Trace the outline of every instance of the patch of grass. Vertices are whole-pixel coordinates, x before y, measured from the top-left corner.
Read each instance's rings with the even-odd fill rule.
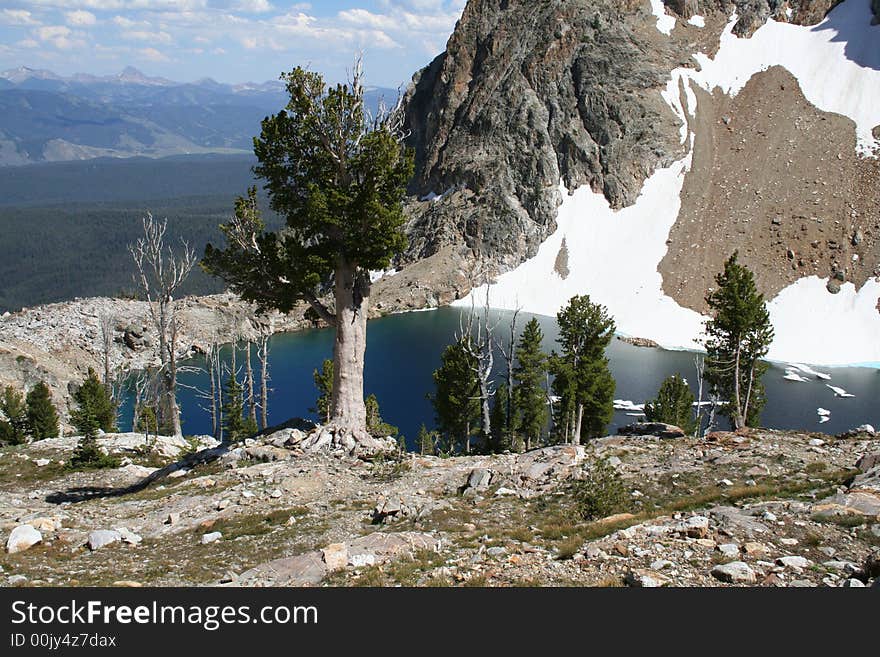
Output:
[[[228,518],[220,518],[209,527],[197,529],[197,534],[201,534],[218,531],[223,534],[223,540],[231,540],[244,536],[260,536],[271,532],[288,521],[292,514],[291,509],[277,509],[267,513],[244,516],[235,516]]]
[[[868,517],[852,514],[843,515],[823,514],[815,514],[810,518],[815,522],[825,524],[832,524],[845,529],[860,527],[866,525],[869,521]]]
[[[823,472],[827,470],[828,466],[825,462],[811,462],[805,466],[805,472],[811,474],[815,474]]]
[[[567,560],[573,558],[575,554],[577,554],[584,543],[584,539],[579,536],[573,536],[557,544],[558,551],[556,556],[560,560]]]

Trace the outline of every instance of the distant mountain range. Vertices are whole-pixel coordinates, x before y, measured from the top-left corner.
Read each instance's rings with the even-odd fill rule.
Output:
[[[261,119],[282,109],[287,99],[283,83],[277,80],[262,83],[222,84],[208,78],[191,83],[182,83],[146,75],[130,66],[117,75],[99,76],[85,74],[63,77],[50,71],[20,67],[0,73],[0,167],[40,162],[80,160],[98,157],[165,156],[183,154],[252,152],[252,137],[259,133]],[[383,97],[390,105],[397,99],[397,90],[371,87],[367,92],[367,104],[374,111]]]

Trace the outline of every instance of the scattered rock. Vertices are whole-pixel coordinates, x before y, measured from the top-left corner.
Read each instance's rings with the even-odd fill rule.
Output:
[[[776,563],[781,566],[794,570],[795,572],[799,572],[809,567],[812,562],[801,556],[787,556],[776,559]]]
[[[6,544],[6,551],[10,554],[22,552],[43,541],[41,533],[30,524],[18,525],[13,529],[8,538]]]
[[[665,439],[669,439],[682,438],[686,436],[684,430],[677,426],[658,422],[640,422],[618,428],[618,435],[633,436],[654,436]]]
[[[335,543],[327,546],[321,550],[323,560],[326,565],[328,571],[333,571],[345,568],[349,561],[349,557],[347,547],[344,543]]]
[[[643,588],[657,588],[666,586],[670,583],[667,578],[651,570],[629,570],[625,577],[625,581],[628,586]]]
[[[222,533],[220,531],[203,534],[200,540],[201,544],[204,545],[210,544],[219,540],[222,538]]]
[[[736,561],[725,564],[716,565],[711,571],[711,575],[723,582],[735,584],[752,584],[756,583],[757,579],[755,572],[745,563],[740,561]]]
[[[94,551],[111,544],[121,541],[122,537],[121,533],[115,530],[96,530],[89,533],[87,541],[87,545],[90,550]]]

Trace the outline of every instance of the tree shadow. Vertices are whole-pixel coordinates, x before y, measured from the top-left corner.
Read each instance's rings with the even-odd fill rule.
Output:
[[[157,470],[134,484],[123,487],[78,487],[52,493],[46,496],[45,500],[50,504],[78,503],[94,499],[119,497],[143,491],[151,485],[166,478],[174,472],[184,469],[188,470],[215,461],[230,451],[233,445],[225,443],[215,447],[206,449],[189,455],[177,461]]]
[[[829,40],[832,42],[845,43],[844,53],[847,59],[862,67],[880,71],[880,17],[875,17],[871,8],[871,0],[846,0],[833,9],[821,23],[810,29],[815,32],[832,31],[836,34]]]

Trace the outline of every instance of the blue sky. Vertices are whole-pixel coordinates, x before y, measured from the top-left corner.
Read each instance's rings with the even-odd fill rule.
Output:
[[[307,65],[332,80],[344,79],[356,52],[363,51],[367,84],[395,87],[409,80],[412,74],[443,50],[466,0],[317,0],[309,3],[290,0],[1,0],[0,7],[0,70],[19,67],[45,68],[66,76],[78,72],[102,75],[116,73],[129,64],[146,73],[185,82],[207,77],[223,82],[266,81],[297,65]]]

